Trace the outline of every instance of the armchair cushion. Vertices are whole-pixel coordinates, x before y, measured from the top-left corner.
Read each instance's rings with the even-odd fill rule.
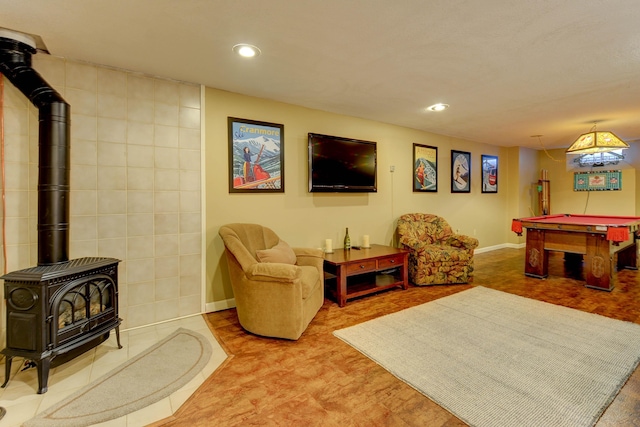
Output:
[[[444,245],[459,248],[466,250],[474,250],[478,246],[479,242],[476,238],[460,234],[453,234],[443,242]]]
[[[299,267],[282,263],[255,263],[245,271],[246,277],[251,280],[258,281],[292,282],[300,278],[301,274],[301,270]]]
[[[437,245],[425,245],[416,251],[416,256],[420,256],[427,262],[435,262],[450,263],[463,262],[467,263],[471,261],[473,257],[473,253],[469,251],[449,246]]]
[[[323,285],[319,271],[316,267],[310,266],[298,267],[301,271],[301,282],[302,286],[301,293],[302,299],[305,300],[314,292],[317,283],[321,283],[321,287]]]
[[[277,245],[269,249],[257,250],[256,254],[259,261],[265,263],[276,263],[295,264],[297,260],[296,254],[290,246],[284,241],[280,240]]]

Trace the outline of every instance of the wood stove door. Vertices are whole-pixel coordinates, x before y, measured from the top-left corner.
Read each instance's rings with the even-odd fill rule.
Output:
[[[75,340],[81,335],[90,333],[104,324],[117,322],[116,297],[116,285],[112,278],[103,274],[98,274],[73,281],[57,291],[53,298],[51,309],[51,326],[53,342],[53,349]]]

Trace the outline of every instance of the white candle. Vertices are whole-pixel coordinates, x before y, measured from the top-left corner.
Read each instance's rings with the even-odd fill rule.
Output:
[[[370,245],[369,235],[364,235],[363,238],[363,247],[368,248]]]
[[[325,252],[329,253],[333,252],[332,245],[332,239],[326,239],[325,242]]]

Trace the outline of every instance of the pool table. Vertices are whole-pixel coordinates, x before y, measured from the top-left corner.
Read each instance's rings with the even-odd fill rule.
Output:
[[[615,283],[615,272],[617,268],[637,268],[640,254],[635,241],[640,238],[640,217],[567,214],[550,215],[512,220],[512,230],[520,236],[526,227],[526,244],[525,275],[541,278],[548,277],[548,251],[557,251],[584,256],[584,274],[587,287],[601,290],[612,291]]]

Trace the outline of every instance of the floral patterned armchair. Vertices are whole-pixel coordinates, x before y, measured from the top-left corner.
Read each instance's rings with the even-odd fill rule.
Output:
[[[476,238],[454,233],[449,224],[443,218],[431,214],[414,213],[402,215],[398,220],[397,231],[400,247],[410,250],[409,261],[409,280],[416,285],[426,285],[467,283],[472,281],[473,269],[473,259],[474,249],[480,244]]]

